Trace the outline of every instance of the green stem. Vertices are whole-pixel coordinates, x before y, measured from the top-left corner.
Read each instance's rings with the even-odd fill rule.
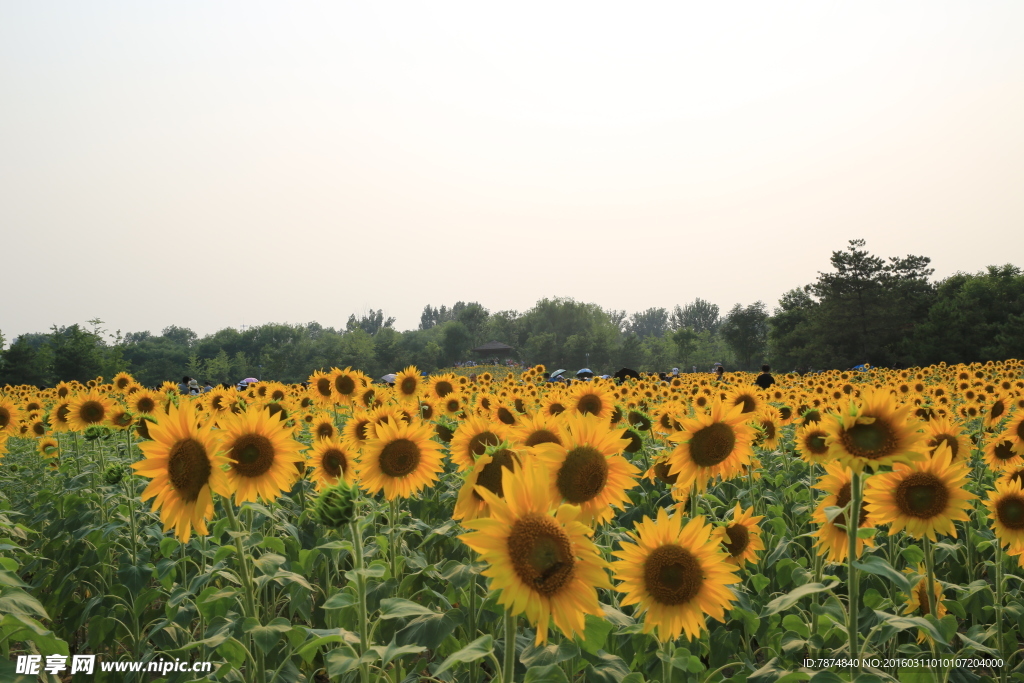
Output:
[[[850,655],[851,661],[856,663],[859,656],[859,584],[857,570],[854,564],[857,560],[857,536],[862,498],[862,474],[854,472],[851,479],[851,495],[850,508],[846,515],[848,543],[848,632]],[[855,675],[859,670],[859,666],[852,665],[851,670]]]
[[[1003,626],[1004,581],[1003,555],[1001,541],[997,538],[995,541],[996,550],[995,554],[996,584],[996,619],[995,626],[997,630],[997,644],[1000,658],[1005,657],[1005,636]],[[1006,683],[1007,679],[1007,671],[1008,667],[1001,667],[999,676],[1001,683]]]
[[[398,505],[397,498],[390,501],[390,517],[389,541],[391,560],[391,570],[392,578],[400,585],[398,558],[399,553],[397,537]]]
[[[673,671],[672,659],[674,655],[674,641],[666,641],[661,645],[663,650],[662,665],[662,683],[672,683]]]
[[[242,528],[235,514],[233,503],[225,497],[223,504],[230,527],[233,532],[235,546],[238,559],[240,578],[242,582],[244,597],[243,605],[246,617],[258,619],[251,568],[242,541]],[[260,683],[264,683],[265,679],[264,663],[262,653],[250,637],[249,642],[250,650],[255,661],[256,674],[255,678],[248,677]]]
[[[471,572],[471,578],[469,588],[469,612],[468,616],[469,622],[468,626],[469,634],[468,642],[472,642],[476,637],[477,627],[476,629],[477,594],[477,581],[476,574]],[[477,683],[478,665],[472,664],[470,670],[470,683]]]
[[[937,618],[936,607],[936,601],[934,593],[934,553],[932,543],[926,534],[923,538],[926,572],[926,589],[925,591],[927,595],[929,614]]]
[[[515,654],[516,646],[515,642],[517,626],[517,620],[510,610],[506,608],[505,617],[505,647],[503,668],[502,683],[513,683],[514,677]]]
[[[353,544],[353,561],[356,578],[356,587],[358,598],[358,604],[359,618],[358,627],[361,646],[360,656],[364,655],[369,649],[366,589],[366,580],[363,571],[364,567],[363,544],[361,531],[358,516],[349,523]],[[369,663],[363,662],[360,668],[362,683],[369,683]]]

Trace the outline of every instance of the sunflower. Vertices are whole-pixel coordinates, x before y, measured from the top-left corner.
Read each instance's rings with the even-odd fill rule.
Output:
[[[501,471],[504,498],[500,498],[482,485],[476,489],[490,509],[490,517],[475,519],[464,524],[473,531],[459,537],[465,544],[478,553],[488,566],[482,573],[491,578],[490,590],[501,590],[498,600],[513,616],[524,613],[536,630],[535,646],[547,643],[549,620],[568,638],[584,633],[586,613],[600,617],[603,613],[597,597],[597,588],[612,588],[606,572],[608,566],[589,537],[592,531],[576,519],[579,509],[563,505],[552,515],[556,502],[550,497],[549,476],[544,466],[532,462],[524,467]]]
[[[969,501],[978,498],[962,488],[968,477],[968,468],[964,461],[952,462],[951,448],[943,444],[932,458],[907,464],[897,463],[892,472],[879,473],[868,478],[864,496],[869,515],[876,524],[890,524],[889,536],[905,528],[916,539],[925,535],[932,541],[936,541],[936,532],[956,537],[954,521],[968,521]]]
[[[822,426],[829,435],[826,439],[830,455],[859,473],[865,468],[877,469],[883,466],[917,461],[922,459],[927,448],[925,436],[919,430],[920,422],[911,416],[913,405],[898,405],[887,390],[872,390],[864,389],[859,399],[849,399],[840,413],[830,413],[825,416]]]
[[[347,405],[353,403],[360,390],[365,386],[364,375],[358,371],[353,371],[350,367],[346,367],[343,371],[333,367],[329,375],[334,393],[335,401]]]
[[[115,406],[113,399],[93,388],[88,392],[82,392],[75,395],[68,406],[67,422],[70,429],[77,432],[83,431],[92,425],[101,426],[107,424],[110,416]]]
[[[562,443],[549,442],[536,446],[535,453],[551,468],[550,497],[581,507],[580,520],[585,523],[604,523],[613,516],[612,506],[623,509],[630,499],[625,492],[638,484],[635,478],[640,471],[620,454],[631,441],[623,437],[625,430],[609,428],[606,418],[597,415],[574,412],[565,414],[560,424]]]
[[[367,442],[358,463],[357,471],[362,487],[373,496],[382,490],[389,501],[399,497],[408,498],[436,481],[443,468],[441,446],[431,438],[435,432],[430,424],[417,420],[410,424],[398,420],[378,425],[376,437]]]
[[[331,375],[325,372],[318,370],[309,376],[307,390],[308,395],[317,406],[324,407],[334,405],[336,401],[336,396]]]
[[[345,423],[343,429],[343,439],[358,447],[362,447],[368,439],[372,438],[374,434],[374,427],[370,415],[365,411],[357,410],[353,414]]]
[[[729,407],[738,406],[742,406],[741,412],[745,414],[747,413],[756,414],[764,404],[764,401],[756,390],[751,388],[740,387],[731,390],[727,392],[726,403]]]
[[[931,612],[926,588],[927,578],[927,573],[924,565],[918,565],[917,570],[918,578],[907,597],[907,603],[904,608],[904,614],[912,614],[919,611],[921,616],[926,616]],[[949,612],[943,602],[943,590],[941,584],[936,580],[932,583],[936,609],[936,618],[941,619]],[[923,643],[926,639],[930,641],[931,637],[919,628],[917,638],[918,643]]]
[[[549,390],[545,395],[541,402],[540,413],[548,417],[554,417],[564,413],[567,409],[567,401],[563,396],[561,391],[555,390]]]
[[[562,443],[559,426],[555,418],[548,417],[541,413],[523,415],[519,422],[509,432],[509,437],[513,442],[531,449],[536,446],[546,443]]]
[[[18,405],[13,399],[0,393],[0,434],[16,435],[22,412]]]
[[[996,537],[1002,545],[1009,548],[1009,554],[1014,555],[1024,551],[1024,493],[1021,488],[1021,483],[1019,479],[998,479],[995,483],[995,490],[989,492],[988,499],[984,503],[989,511],[990,522]]]
[[[1005,426],[1002,433],[1004,437],[1012,442],[1016,450],[1020,451],[1024,451],[1024,407],[1013,412],[1009,421]]]
[[[450,394],[457,391],[455,375],[446,374],[432,377],[429,382],[427,391],[430,395],[439,399],[443,399]]]
[[[300,453],[305,446],[291,437],[291,431],[279,416],[257,406],[251,406],[245,412],[225,417],[220,423],[223,433],[223,449],[228,458],[227,477],[233,490],[236,504],[261,499],[267,503],[276,500],[282,492],[290,490],[298,475],[295,463],[306,460]]]
[[[414,366],[410,365],[400,372],[395,375],[394,392],[395,396],[402,402],[412,402],[416,401],[421,389],[422,380],[422,376],[419,370]]]
[[[817,506],[812,515],[813,520],[819,527],[812,535],[816,540],[817,554],[826,556],[828,562],[841,563],[847,559],[849,550],[849,541],[848,530],[840,527],[848,527],[846,512],[841,512],[829,522],[826,509],[830,507],[848,508],[852,497],[852,470],[837,462],[829,462],[824,464],[826,472],[814,487],[826,493]],[[858,517],[858,528],[868,528],[876,526],[866,508],[866,503],[862,501]],[[873,547],[875,543],[873,537],[864,538],[857,536],[855,549],[859,559],[865,546]]]
[[[748,563],[756,564],[758,560],[758,553],[765,549],[761,536],[761,530],[757,523],[762,520],[764,516],[753,516],[754,508],[750,507],[746,510],[742,510],[740,504],[736,503],[733,513],[732,523],[719,527],[712,533],[722,544],[728,554],[728,561],[737,566],[741,567]]]
[[[37,443],[37,448],[39,455],[45,458],[57,458],[60,454],[60,445],[58,440],[53,437],[47,437],[40,439]]]
[[[458,419],[462,417],[464,406],[464,397],[459,391],[449,392],[444,398],[436,400],[436,405],[438,410],[449,418]]]
[[[940,444],[945,443],[951,448],[953,460],[968,458],[970,454],[970,444],[962,425],[959,421],[951,420],[947,417],[936,415],[927,421],[925,430],[929,457],[933,456]]]
[[[508,427],[514,427],[518,422],[520,417],[519,413],[511,403],[505,400],[491,402],[490,418],[492,422],[500,423]]]
[[[994,471],[999,472],[1024,467],[1024,447],[1005,437],[1007,432],[1003,431],[990,438],[985,445],[983,451],[983,461]]]
[[[320,412],[311,416],[311,420],[309,423],[310,433],[314,441],[324,439],[332,439],[339,436],[339,431],[334,423],[333,417],[329,413]]]
[[[582,382],[570,388],[564,397],[564,404],[569,411],[593,415],[604,419],[608,419],[614,407],[614,399],[609,390],[599,383],[591,382]]]
[[[781,435],[781,418],[776,408],[768,404],[766,404],[758,410],[753,419],[754,426],[758,428],[759,432],[756,436],[755,443],[765,450],[773,450],[778,447]]]
[[[211,414],[215,417],[219,417],[234,412],[233,408],[237,407],[238,399],[237,389],[231,388],[218,387],[203,395],[203,400]]]
[[[476,461],[472,469],[468,473],[459,493],[452,517],[456,520],[467,522],[477,518],[489,516],[489,507],[477,490],[478,485],[486,488],[499,498],[504,498],[503,481],[503,470],[512,471],[514,466],[521,466],[523,457],[510,443],[504,442],[496,446],[488,448]]]
[[[989,401],[986,407],[983,424],[985,428],[994,428],[1005,418],[1010,414],[1011,403],[1007,399],[997,396]]]
[[[354,461],[357,452],[347,443],[329,437],[322,439],[317,439],[314,444],[309,464],[313,469],[311,476],[318,492],[329,486],[337,485],[342,480],[351,486],[355,481],[355,466]]]
[[[154,497],[153,512],[160,511],[165,533],[174,526],[177,537],[186,544],[193,528],[198,534],[207,535],[206,520],[211,519],[214,511],[212,491],[226,497],[231,494],[231,486],[224,470],[225,458],[219,454],[219,445],[210,425],[198,427],[198,417],[193,406],[186,402],[180,409],[174,405],[157,421],[149,424],[149,433],[153,440],[138,445],[146,458],[131,465],[140,475],[153,479],[141,495],[143,502]]]
[[[508,438],[509,434],[507,426],[500,423],[493,423],[484,417],[474,415],[466,418],[456,430],[451,442],[450,451],[452,460],[457,466],[460,473],[472,467],[477,457],[483,454],[488,446],[493,446]]]
[[[750,466],[754,429],[746,423],[740,406],[727,407],[721,400],[716,399],[709,410],[696,413],[695,418],[681,418],[683,430],[669,436],[669,441],[677,445],[670,456],[671,472],[678,475],[682,485],[687,486],[695,482],[699,491],[704,491],[712,478],[729,479],[738,474],[744,466]]]
[[[827,433],[815,423],[797,427],[794,437],[795,449],[800,458],[809,464],[815,463],[822,464],[828,461],[829,448],[826,444]]]
[[[128,407],[133,413],[147,415],[157,412],[163,401],[163,396],[148,389],[141,389],[133,393],[127,398]]]
[[[614,575],[621,582],[616,589],[626,594],[621,605],[639,604],[637,613],[644,613],[643,633],[657,629],[657,638],[663,642],[675,640],[684,632],[690,640],[698,639],[705,628],[705,614],[724,623],[726,611],[736,599],[729,585],[739,583],[736,564],[731,563],[719,539],[702,517],[691,518],[684,527],[681,514],[670,515],[661,507],[656,522],[646,516],[629,535],[635,542],[622,544],[622,549],[611,553],[619,559],[612,564]]]

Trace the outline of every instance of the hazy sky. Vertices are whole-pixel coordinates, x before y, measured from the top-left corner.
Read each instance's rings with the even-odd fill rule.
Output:
[[[6,2],[0,5],[0,244],[4,291],[0,327],[7,337],[101,317],[111,330],[135,331],[181,324],[204,334],[229,325],[281,322],[343,326],[349,314],[383,307],[403,330],[417,326],[423,306],[477,300],[492,310],[527,309],[544,296],[566,296],[630,312],[705,298],[723,307],[764,299],[771,307],[785,290],[810,282],[849,239],[863,237],[878,255],[930,255],[938,277],[1024,259],[1024,2],[730,2],[726,3],[176,2]]]

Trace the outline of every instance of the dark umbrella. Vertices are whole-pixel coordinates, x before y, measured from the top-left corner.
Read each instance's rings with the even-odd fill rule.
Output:
[[[584,376],[589,377],[593,377],[594,373],[588,368],[584,368],[577,371],[576,376],[579,377]]]
[[[632,369],[626,368],[622,368],[612,376],[621,381],[630,378],[640,379],[640,374],[636,371]]]

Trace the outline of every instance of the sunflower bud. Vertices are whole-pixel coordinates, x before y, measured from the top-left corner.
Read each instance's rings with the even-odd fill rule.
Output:
[[[113,486],[120,483],[125,473],[124,468],[121,464],[116,463],[109,466],[104,473],[104,480],[108,485]]]
[[[83,437],[88,441],[93,441],[103,436],[103,428],[98,426],[89,426],[84,432]]]
[[[357,493],[356,488],[348,485],[342,480],[337,485],[326,488],[318,497],[315,508],[316,517],[327,527],[338,528],[343,527],[353,520],[355,513],[355,508]]]

